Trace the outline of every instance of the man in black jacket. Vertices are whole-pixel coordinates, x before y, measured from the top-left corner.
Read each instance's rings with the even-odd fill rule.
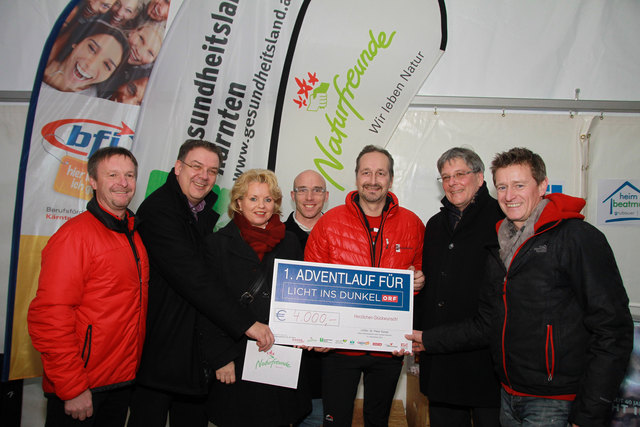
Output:
[[[218,196],[211,192],[219,170],[221,152],[213,143],[200,140],[187,140],[180,148],[177,160],[164,185],[149,196],[141,205],[138,211],[140,219],[140,233],[149,255],[150,263],[149,303],[146,336],[140,369],[136,378],[137,386],[132,399],[129,427],[164,427],[169,412],[171,426],[206,426],[208,422],[204,407],[208,389],[207,382],[210,371],[203,361],[199,332],[196,327],[196,319],[199,313],[236,339],[244,334],[257,340],[260,350],[267,350],[274,343],[274,337],[267,325],[257,322],[251,313],[221,287],[212,283],[212,267],[205,263],[205,237],[213,232],[219,215],[212,209]]]
[[[487,263],[486,280],[476,316],[461,323],[436,328],[407,336],[414,341],[414,351],[442,353],[489,343],[502,387],[500,422],[505,427],[526,425],[555,426],[603,426],[611,422],[611,407],[626,369],[633,343],[633,325],[628,306],[628,299],[611,248],[601,232],[586,222],[580,212],[585,204],[585,200],[560,194],[545,194],[548,183],[545,165],[540,156],[524,148],[514,148],[495,157],[491,167],[500,205],[507,218],[497,226],[499,247],[491,248]]]
[[[482,276],[486,262],[485,245],[497,244],[495,225],[504,216],[496,200],[489,195],[484,178],[484,164],[478,155],[470,149],[455,147],[442,154],[437,162],[439,177],[445,196],[442,200],[443,208],[428,221],[425,231],[422,266],[427,285],[415,298],[414,309],[414,328],[422,330],[464,319],[477,310],[479,289],[477,278]],[[432,355],[420,354],[420,389],[429,399],[429,417],[431,427],[470,427],[472,418],[474,426],[499,427],[500,387],[494,372],[489,349],[485,347],[477,350]]]
[[[326,188],[326,182],[320,173],[314,170],[305,170],[297,175],[294,180],[293,189],[290,194],[296,209],[290,214],[285,223],[286,230],[293,232],[298,238],[302,249],[304,250],[309,234],[314,226],[323,214],[322,210],[328,199],[329,194]],[[304,376],[308,381],[312,395],[312,412],[298,426],[322,425],[323,415],[321,384],[321,374],[323,353],[313,352],[303,352],[305,372]]]

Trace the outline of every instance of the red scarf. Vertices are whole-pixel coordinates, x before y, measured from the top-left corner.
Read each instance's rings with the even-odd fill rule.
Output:
[[[275,214],[271,217],[265,228],[256,227],[251,225],[242,214],[236,213],[233,218],[234,223],[237,225],[243,238],[252,248],[261,261],[265,254],[271,251],[285,236],[285,226],[280,220],[279,215]]]

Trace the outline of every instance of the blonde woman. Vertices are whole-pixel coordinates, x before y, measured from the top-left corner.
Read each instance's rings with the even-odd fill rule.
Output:
[[[242,174],[233,185],[228,213],[231,219],[228,225],[208,238],[207,244],[211,265],[215,272],[214,286],[225,286],[229,292],[250,310],[259,322],[268,323],[274,258],[302,260],[303,254],[296,236],[286,230],[279,217],[282,195],[275,174],[269,170],[253,169]],[[207,405],[209,419],[217,426],[277,426],[293,424],[302,419],[311,409],[310,396],[301,376],[297,390],[241,380],[247,339],[234,340],[208,322],[202,329],[204,335],[205,351],[210,368],[215,373]],[[262,286],[255,285],[262,277]],[[251,296],[241,297],[248,292]]]

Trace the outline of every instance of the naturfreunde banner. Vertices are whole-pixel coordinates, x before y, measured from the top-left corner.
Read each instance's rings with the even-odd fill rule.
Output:
[[[315,169],[325,177],[331,192],[331,205],[342,204],[346,193],[354,188],[355,158],[363,146],[369,144],[385,146],[411,101],[445,50],[447,37],[444,1],[432,0],[373,1],[367,0],[352,1],[325,0],[310,3],[295,48],[291,66],[282,83],[285,88],[281,118],[274,128],[273,145],[270,161],[275,163],[278,177],[282,185],[291,185],[296,174],[305,169]]]
[[[20,166],[14,218],[5,339],[3,380],[38,376],[41,372],[40,356],[33,348],[27,332],[26,320],[28,305],[35,295],[40,267],[40,253],[51,235],[67,220],[84,211],[92,192],[86,169],[88,157],[99,148],[106,146],[122,146],[131,149],[141,102],[164,37],[170,6],[170,0],[149,0],[130,2],[74,0],[70,2],[58,19],[44,47],[34,85],[27,121]]]
[[[251,168],[266,168],[271,132],[279,86],[289,44],[300,12],[309,2],[286,0],[235,1],[185,0],[164,43],[141,113],[133,150],[138,159],[144,159],[140,164],[138,182],[139,190],[134,200],[136,206],[149,194],[165,181],[167,173],[175,162],[179,147],[185,140],[193,138],[211,141],[222,149],[223,156],[215,189],[219,197],[215,209],[224,215],[229,199],[229,191],[238,175]]]

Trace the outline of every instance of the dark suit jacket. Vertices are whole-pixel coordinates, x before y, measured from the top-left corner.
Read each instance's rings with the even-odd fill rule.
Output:
[[[140,368],[137,377],[137,382],[145,386],[182,394],[206,394],[208,390],[204,371],[200,338],[196,326],[196,318],[200,313],[235,338],[239,338],[257,319],[225,291],[225,287],[215,286],[212,269],[217,268],[217,260],[210,261],[215,265],[207,265],[205,253],[205,237],[212,234],[219,215],[211,209],[217,197],[213,192],[205,198],[206,208],[195,218],[172,170],[165,184],[149,196],[141,205],[138,211],[140,222],[139,231],[149,255],[150,263],[149,304],[147,323],[147,334]]]
[[[474,202],[465,209],[457,227],[453,230],[448,209],[454,208],[445,197],[442,201],[444,207],[428,221],[425,232],[422,267],[426,280],[424,289],[416,296],[414,308],[414,329],[424,330],[474,316],[477,310],[479,292],[488,254],[485,245],[497,244],[495,225],[504,216],[496,200],[489,196],[485,183],[478,191]],[[469,406],[499,406],[499,384],[495,375],[489,348],[477,350],[435,355],[420,354],[420,383],[422,392],[435,402]]]

